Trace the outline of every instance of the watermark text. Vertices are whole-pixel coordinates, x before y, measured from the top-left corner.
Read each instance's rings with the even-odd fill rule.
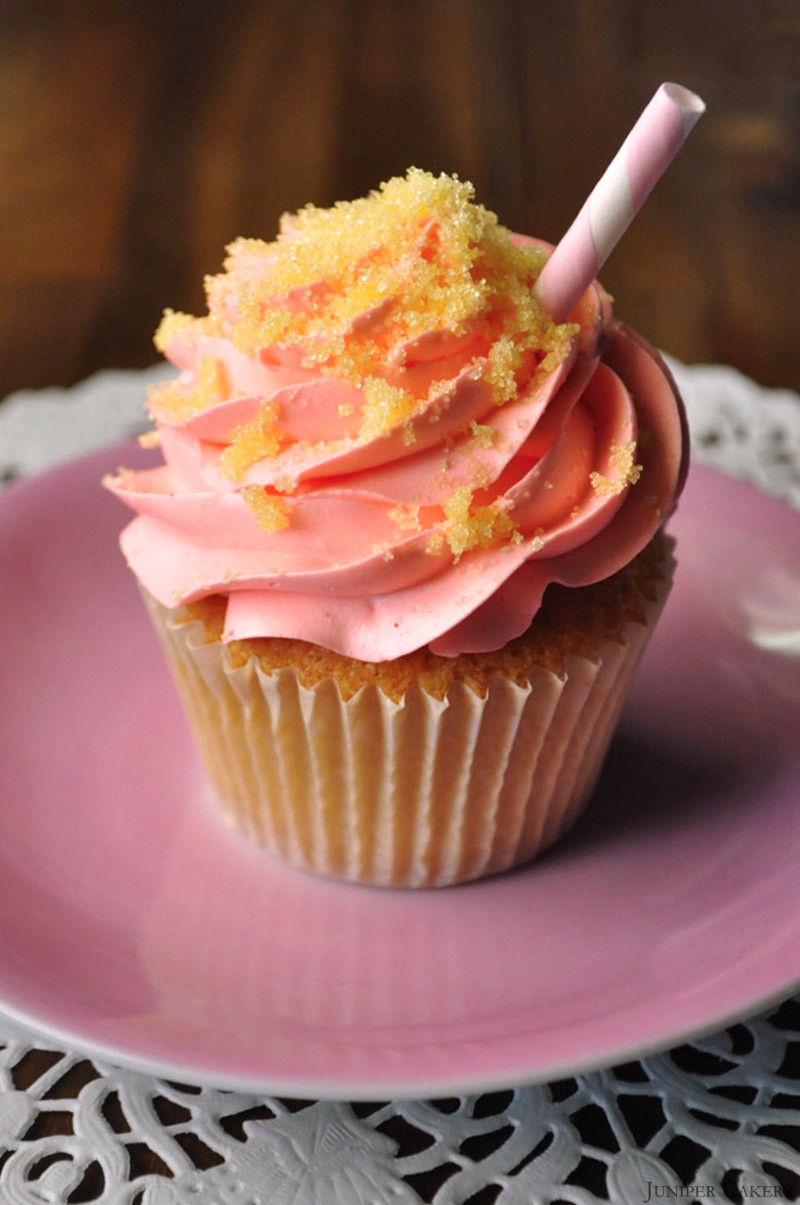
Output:
[[[647,1181],[647,1194],[643,1200],[645,1205],[652,1201],[716,1199],[720,1201],[724,1199],[718,1192],[715,1185],[664,1186]],[[738,1186],[738,1192],[744,1200],[787,1199],[787,1193],[781,1186],[749,1185]]]

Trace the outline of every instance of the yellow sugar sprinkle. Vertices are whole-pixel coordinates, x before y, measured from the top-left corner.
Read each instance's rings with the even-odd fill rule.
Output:
[[[378,377],[368,377],[362,385],[366,401],[364,408],[364,419],[360,434],[362,439],[367,440],[377,437],[407,422],[414,414],[417,408],[417,402],[410,394]],[[413,443],[413,430],[406,428],[406,443]]]
[[[475,491],[484,490],[490,488],[493,480],[493,474],[491,468],[480,460],[476,459],[470,463],[467,459],[470,482],[470,488]]]
[[[508,333],[500,336],[492,346],[488,355],[489,365],[485,378],[492,388],[495,404],[500,405],[514,396],[517,388],[516,373],[522,362],[522,353],[520,348]]]
[[[242,487],[241,494],[245,502],[254,513],[260,527],[271,534],[289,527],[289,507],[284,499],[268,492],[264,487],[256,485]]]
[[[225,334],[225,323],[221,320],[219,312],[210,312],[203,316],[197,317],[168,309],[163,312],[162,319],[154,335],[154,345],[164,355],[168,355],[173,340],[182,336],[187,343],[196,343],[197,339],[203,336],[217,336]]]
[[[389,517],[402,531],[418,532],[421,530],[420,509],[417,505],[401,503],[394,507],[389,513]]]
[[[167,353],[169,345],[176,336],[183,334],[198,333],[198,327],[204,321],[187,314],[166,309],[154,336],[154,343],[157,349],[163,354]]]
[[[611,477],[606,477],[598,472],[591,472],[590,481],[592,487],[599,496],[618,494],[628,486],[636,484],[642,474],[642,465],[633,463],[637,446],[635,441],[629,441],[621,445],[612,445],[610,460]]]
[[[222,402],[229,395],[229,384],[224,365],[216,357],[206,356],[199,361],[196,378],[192,386],[186,387],[174,380],[151,388],[148,395],[148,406],[151,411],[156,410],[167,413],[178,419],[184,419],[192,416]]]
[[[497,431],[490,426],[477,423],[474,419],[470,423],[470,430],[473,437],[473,444],[478,448],[489,448],[493,445],[497,437]]]
[[[443,508],[446,520],[441,535],[432,537],[427,550],[433,553],[442,552],[445,541],[456,558],[476,547],[487,548],[504,538],[512,540],[517,529],[509,514],[496,503],[474,507],[474,494],[466,485],[455,489]]]
[[[263,403],[254,419],[236,428],[233,433],[231,443],[225,448],[220,457],[220,469],[225,476],[234,481],[241,480],[248,468],[259,461],[273,457],[280,451],[281,443],[280,433],[276,426],[278,414],[276,403]]]
[[[135,474],[132,470],[124,466],[120,466],[113,472],[105,473],[102,477],[102,483],[105,487],[110,488],[118,487],[123,488],[132,488],[135,484]]]

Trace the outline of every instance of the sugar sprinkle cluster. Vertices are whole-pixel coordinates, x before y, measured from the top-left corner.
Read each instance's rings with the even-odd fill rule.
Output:
[[[293,363],[357,387],[363,398],[356,440],[367,443],[399,429],[408,447],[415,443],[413,421],[448,391],[466,362],[458,353],[460,340],[496,406],[510,401],[535,374],[551,372],[568,353],[576,327],[553,322],[534,298],[534,287],[546,259],[539,246],[515,241],[493,213],[475,202],[473,186],[450,175],[435,175],[413,168],[363,198],[322,209],[312,205],[282,219],[275,242],[241,238],[230,244],[221,274],[206,278],[207,315],[198,317],[167,311],[156,335],[156,346],[166,354],[176,336],[191,344],[204,335],[229,340],[240,353],[268,364],[285,362],[288,348]],[[235,396],[220,358],[202,355],[191,377],[157,387],[151,398],[151,410],[179,421]],[[278,412],[266,399],[254,419],[236,429],[220,460],[221,471],[233,481],[241,481],[252,464],[278,455],[286,446]],[[452,500],[441,531],[453,554],[514,535],[510,516],[461,493]],[[248,486],[242,494],[266,530],[278,530],[289,523],[286,506]],[[442,361],[451,375],[433,380],[412,372],[432,334],[456,351]],[[475,445],[492,440],[492,428],[472,422],[471,433]]]

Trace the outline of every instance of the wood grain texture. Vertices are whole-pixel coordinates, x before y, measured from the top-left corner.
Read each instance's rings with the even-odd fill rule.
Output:
[[[219,268],[225,244],[238,234],[272,238],[282,211],[358,196],[411,164],[473,180],[479,197],[510,226],[557,241],[657,84],[672,78],[700,92],[709,110],[602,272],[620,313],[660,346],[688,361],[725,361],[766,384],[800,387],[800,352],[796,316],[800,271],[800,6],[796,0],[560,0],[230,0],[0,2],[0,397],[16,388],[74,382],[100,368],[144,366],[157,358],[150,339],[163,308],[202,309],[202,276]]]

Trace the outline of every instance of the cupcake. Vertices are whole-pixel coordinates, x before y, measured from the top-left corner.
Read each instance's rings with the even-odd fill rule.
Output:
[[[595,281],[563,323],[553,321],[536,302],[533,288],[552,248],[504,229],[458,178],[412,170],[360,200],[285,216],[275,242],[240,239],[229,246],[223,272],[207,280],[208,313],[201,317],[166,312],[155,343],[180,372],[152,390],[147,403],[164,464],[145,471],[122,470],[105,484],[136,513],[120,540],[172,667],[214,795],[232,822],[265,851],[297,867],[354,882],[407,887],[453,885],[528,863],[572,827],[591,795],[632,675],[666,598],[673,571],[672,545],[662,530],[683,486],[687,448],[683,409],[665,364],[641,337],[614,319],[610,298]]]

